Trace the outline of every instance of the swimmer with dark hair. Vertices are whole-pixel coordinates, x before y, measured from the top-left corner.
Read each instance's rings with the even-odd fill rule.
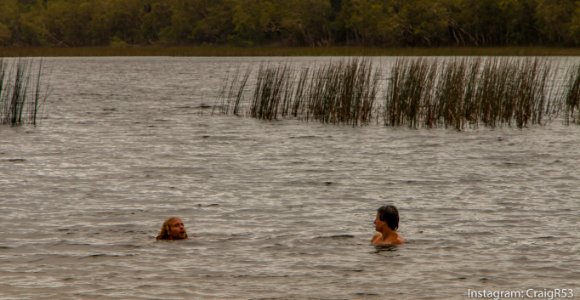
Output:
[[[389,245],[400,245],[405,243],[404,238],[397,232],[399,220],[399,216],[398,211],[396,207],[392,205],[386,205],[380,207],[377,211],[376,217],[374,222],[375,226],[375,230],[377,231],[371,240],[371,243],[376,246]]]

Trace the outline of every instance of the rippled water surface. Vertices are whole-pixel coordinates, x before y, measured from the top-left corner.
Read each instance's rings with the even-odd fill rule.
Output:
[[[288,120],[265,122],[243,117],[211,116],[205,105],[212,105],[227,72],[237,65],[267,61],[260,58],[61,58],[44,60],[51,92],[40,127],[0,128],[0,299],[464,299],[467,290],[573,289],[580,295],[580,126],[562,126],[558,119],[543,127],[470,130],[466,131],[387,128],[378,125],[356,128]],[[401,216],[400,231],[409,242],[402,247],[382,249],[369,245],[376,208],[389,202],[398,206]],[[182,217],[191,239],[183,242],[155,242],[154,238],[164,218],[176,215]],[[310,64],[325,59],[299,58],[282,60]],[[563,59],[560,63],[579,62],[576,58]]]

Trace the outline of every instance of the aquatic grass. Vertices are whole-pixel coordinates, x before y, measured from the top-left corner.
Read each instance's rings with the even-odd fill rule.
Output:
[[[519,97],[518,108],[516,112],[516,118],[517,126],[521,128],[529,123],[533,125],[544,123],[544,117],[547,111],[547,108],[551,107],[550,103],[552,98],[549,93],[546,85],[552,75],[552,70],[550,66],[544,59],[537,58],[526,63],[522,69],[521,73],[522,81],[520,92],[521,96]]]
[[[36,75],[34,75],[33,61],[24,59],[19,59],[10,65],[0,59],[0,125],[21,126],[26,124],[37,125],[40,111],[49,93],[42,93],[43,86],[42,83],[42,60],[38,65],[38,69]]]
[[[553,96],[547,83],[554,79],[550,65],[542,58],[525,59],[489,57],[485,58],[469,58],[436,59],[399,57],[387,71],[386,79],[380,79],[378,73],[386,70],[373,65],[370,60],[358,58],[334,61],[314,67],[310,66],[297,70],[286,64],[268,64],[259,66],[255,81],[248,79],[250,73],[234,76],[222,90],[229,90],[230,100],[224,105],[224,113],[240,115],[243,108],[247,109],[246,115],[263,120],[275,120],[281,118],[293,118],[306,121],[357,126],[368,124],[374,120],[378,123],[381,115],[384,126],[407,126],[411,128],[449,127],[459,130],[469,127],[483,126],[493,128],[501,126],[511,126],[522,128],[532,125],[543,125],[559,115],[563,100]],[[578,120],[575,114],[578,110],[578,67],[569,74],[570,79],[566,90],[562,92],[566,95],[568,119]],[[244,92],[253,92],[249,104],[245,103]],[[383,95],[384,102],[376,104],[377,94]],[[235,113],[231,113],[230,106],[236,107]]]
[[[282,90],[282,101],[280,115],[284,118],[288,117],[290,113],[291,107],[293,107],[294,98],[294,85],[296,81],[294,71],[290,70],[288,72],[284,82],[285,86]]]
[[[246,86],[251,73],[252,73],[252,69],[248,68],[242,75],[240,82],[240,83],[237,88],[237,91],[233,107],[233,114],[237,116],[239,116],[241,107],[240,107],[242,103],[244,90],[246,89]]]
[[[218,93],[218,102],[221,104],[212,107],[212,115],[216,113],[216,109],[219,109],[219,113],[227,115],[231,113],[237,116],[240,115],[243,103],[243,96],[253,68],[249,67],[242,71],[240,67],[237,67],[232,74],[228,72],[225,80],[226,84],[222,86],[222,87]]]
[[[412,128],[417,128],[422,120],[429,127],[434,126],[438,118],[436,112],[439,103],[432,102],[432,95],[431,90],[434,85],[437,66],[435,62],[430,63],[423,58],[413,59],[404,59],[398,58],[391,69],[385,100],[384,126],[396,126],[407,125]]]
[[[519,61],[508,59],[494,59],[484,62],[474,97],[476,103],[479,107],[479,120],[487,127],[495,127],[504,125],[511,126],[514,122],[516,127],[521,128],[531,125],[543,123],[543,117],[550,103],[547,99],[546,83],[551,72],[549,65],[543,60],[538,58]]]
[[[290,95],[289,89],[291,89],[290,79],[290,68],[286,65],[279,65],[275,67],[261,66],[258,71],[257,79],[250,107],[250,116],[254,118],[269,120],[273,120],[278,118],[278,113],[281,103],[284,107],[290,104],[284,104],[285,102],[289,102],[288,95]]]
[[[5,81],[6,79],[6,69],[7,67],[5,62],[1,59],[0,60],[0,124],[3,124],[5,118],[7,115],[9,120],[9,115],[4,112],[8,111],[7,108],[7,103],[5,100],[5,96],[7,93],[6,89],[8,88]]]
[[[308,96],[306,91],[308,79],[310,78],[310,68],[306,67],[301,70],[298,76],[297,83],[294,92],[293,101],[289,105],[290,111],[288,115],[295,118],[302,114],[303,116],[306,101]]]
[[[514,96],[517,91],[517,83],[516,78],[517,66],[507,61],[493,58],[486,60],[483,64],[482,72],[479,78],[479,84],[477,87],[475,95],[475,101],[479,107],[479,121],[487,127],[495,128],[502,124],[511,125],[513,113]]]
[[[36,122],[41,103],[41,95],[40,91],[41,85],[41,80],[42,60],[39,64],[36,79],[36,83],[35,90],[33,96],[33,101],[30,102],[30,106],[29,110],[28,110],[31,115],[30,118],[32,120],[31,124],[35,125],[37,124]]]
[[[553,104],[547,94],[546,84],[552,71],[544,60],[538,59],[515,60],[502,58],[479,59],[455,59],[439,64],[426,62],[422,57],[416,59],[398,59],[392,67],[386,94],[384,120],[386,126],[408,126],[412,128],[425,127],[429,128],[441,126],[463,130],[466,126],[475,127],[481,124],[487,127],[512,126],[522,128],[531,124],[542,124],[546,113]]]
[[[330,123],[335,106],[339,91],[338,82],[339,73],[343,63],[341,62],[338,64],[331,64],[316,70],[315,75],[310,83],[308,103],[307,107],[308,109],[306,121],[311,118],[319,121],[323,123]]]
[[[231,106],[236,107],[233,114],[239,115],[238,111],[247,106],[247,115],[253,118],[268,120],[274,120],[280,118],[295,118],[307,121],[311,120],[324,123],[357,125],[362,124],[368,124],[372,119],[375,99],[378,91],[378,74],[368,61],[354,59],[347,62],[341,61],[329,64],[313,69],[307,67],[297,70],[283,64],[271,64],[261,65],[256,74],[256,78],[249,89],[253,91],[249,103],[245,103],[243,94],[249,75],[248,71],[240,81],[239,71],[226,80],[227,84],[223,86],[219,94],[223,114],[231,114]],[[235,97],[235,106],[231,103]],[[235,90],[239,92],[234,96]]]
[[[564,121],[567,125],[571,123],[580,125],[580,64],[569,67],[567,74],[568,81],[566,85],[566,93],[564,93],[564,97],[563,101],[565,108],[565,112]]]
[[[315,70],[305,90],[307,95],[306,111],[304,119],[308,120],[312,119],[322,123],[341,124],[356,126],[368,124],[372,119],[372,114],[378,88],[378,73],[369,61],[362,59],[352,59],[348,61],[333,62]],[[306,75],[301,73],[299,86],[305,86]],[[297,93],[303,94],[302,87]]]
[[[434,101],[437,105],[432,105],[433,108],[427,108],[427,115],[425,123],[426,127],[433,127],[439,119],[444,120],[444,126],[452,126],[459,130],[463,128],[465,121],[470,119],[469,116],[473,113],[465,110],[471,109],[465,96],[467,93],[465,89],[469,87],[468,83],[468,72],[469,70],[466,59],[461,60],[455,60],[442,67],[443,69],[438,77],[438,81],[436,85]],[[436,114],[432,113],[436,110]]]

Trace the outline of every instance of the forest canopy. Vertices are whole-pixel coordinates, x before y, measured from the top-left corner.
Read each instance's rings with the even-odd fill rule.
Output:
[[[438,47],[461,46],[481,47],[504,46],[553,46],[576,47],[580,41],[580,0],[575,0],[0,0],[0,46],[39,46],[68,47],[146,45],[196,46],[204,45],[261,46],[303,46],[312,47],[335,46],[409,47]]]

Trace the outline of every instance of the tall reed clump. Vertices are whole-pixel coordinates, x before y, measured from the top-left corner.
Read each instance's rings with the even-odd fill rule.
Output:
[[[0,60],[0,125],[22,126],[26,124],[37,125],[39,117],[39,113],[49,93],[43,93],[42,76],[42,62],[39,63],[36,71],[31,60],[20,59],[10,65],[4,61]]]
[[[570,69],[568,88],[562,92],[562,97],[552,97],[553,89],[548,84],[553,81],[551,65],[543,58],[526,59],[512,58],[462,58],[438,60],[429,58],[397,58],[387,73],[386,82],[380,82],[378,69],[367,59],[342,60],[296,70],[288,64],[269,64],[260,66],[255,80],[249,80],[251,71],[242,72],[238,70],[222,89],[222,113],[238,115],[245,114],[251,117],[266,120],[289,118],[333,124],[342,124],[355,126],[368,124],[382,115],[385,126],[407,126],[413,128],[450,127],[461,131],[466,127],[477,127],[481,125],[486,127],[511,126],[522,128],[532,125],[545,123],[558,115],[563,106],[567,113],[566,119],[580,124],[579,84],[580,78],[580,66]],[[384,98],[384,102],[375,104],[379,92]],[[244,93],[251,93],[251,97],[245,97]]]
[[[378,73],[369,61],[356,59],[349,61],[342,61],[337,63],[333,63],[318,69],[315,71],[308,87],[308,98],[306,119],[313,119],[323,123],[340,124],[346,124],[355,126],[367,124],[372,120],[373,116],[374,103],[378,89]]]
[[[424,122],[426,126],[433,127],[437,119],[438,104],[432,102],[432,88],[436,78],[435,76],[437,68],[436,63],[431,63],[424,59],[404,59],[398,58],[393,65],[387,85],[386,100],[384,107],[384,122],[385,126],[396,126],[407,125],[414,128],[418,127],[420,122]]]
[[[526,60],[496,59],[456,59],[439,65],[433,62],[429,63],[423,58],[406,60],[397,60],[392,67],[385,102],[385,126],[407,125],[412,128],[445,126],[461,130],[467,125],[475,127],[481,124],[488,127],[493,127],[512,124],[520,128],[533,124],[542,124],[545,115],[553,104],[547,94],[546,84],[551,73],[549,65],[541,59]]]
[[[569,68],[567,74],[568,81],[567,84],[567,91],[564,95],[565,115],[564,121],[567,126],[571,123],[580,125],[580,64]]]
[[[215,112],[218,108],[221,114],[232,114],[239,116],[241,113],[244,98],[243,97],[249,78],[252,72],[252,68],[249,67],[242,71],[240,68],[236,68],[231,78],[229,73],[225,81],[226,83],[219,92],[218,101],[221,105],[212,107],[212,116]]]
[[[501,125],[511,126],[513,122],[519,129],[532,124],[542,124],[547,109],[552,102],[547,97],[546,83],[551,72],[548,63],[538,58],[531,60],[517,61],[506,59],[491,59],[485,62],[480,76],[475,99],[480,106],[480,120],[485,126],[494,127]]]
[[[249,70],[242,75],[238,70],[232,77],[227,80],[220,93],[221,113],[239,115],[244,107],[248,108],[247,114],[253,118],[268,120],[274,120],[280,118],[294,118],[306,120],[315,120],[323,123],[356,125],[369,123],[373,116],[374,103],[378,89],[378,72],[373,68],[371,63],[365,60],[352,59],[354,60],[336,62],[312,69],[307,67],[298,71],[288,65],[280,64],[260,66],[257,72],[255,83],[247,89],[254,90],[247,106],[244,95],[250,74]]]
[[[250,105],[250,116],[254,118],[269,120],[277,119],[279,114],[279,110],[285,113],[290,104],[292,92],[291,69],[285,65],[280,65],[275,67],[261,66],[258,71],[257,80],[254,90],[253,96]]]

